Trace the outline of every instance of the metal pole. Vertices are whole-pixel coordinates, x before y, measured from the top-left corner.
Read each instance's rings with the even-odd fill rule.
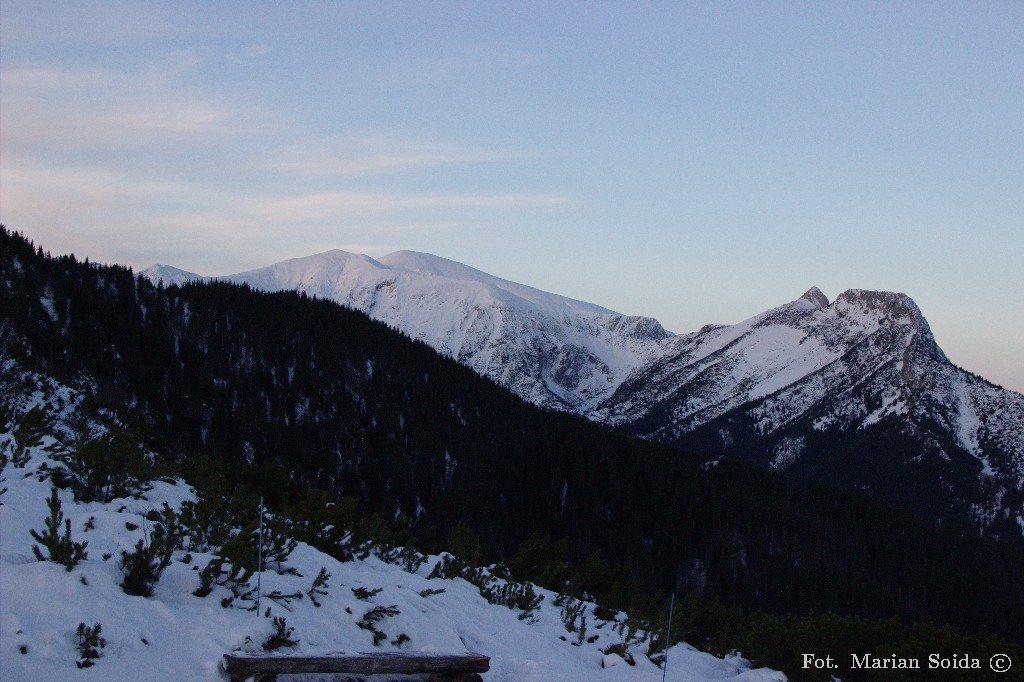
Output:
[[[673,591],[670,601],[670,609],[665,648],[665,655],[663,669],[663,675],[662,682],[665,682],[667,671],[669,649],[671,642],[670,638],[671,636],[671,630],[674,606],[674,593]]]
[[[256,611],[257,617],[259,615],[261,592],[261,577],[263,565],[262,561],[263,555],[263,519],[264,513],[263,498],[261,495],[259,511],[260,516],[259,525],[258,552],[257,588]]]

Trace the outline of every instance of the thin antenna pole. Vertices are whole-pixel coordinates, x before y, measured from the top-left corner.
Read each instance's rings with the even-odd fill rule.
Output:
[[[257,591],[256,608],[256,614],[259,615],[261,592],[261,578],[263,566],[263,519],[264,515],[263,498],[261,495],[260,502],[259,513],[260,517],[259,528],[258,551]]]
[[[663,669],[663,675],[662,682],[665,682],[667,672],[669,648],[671,643],[671,630],[674,606],[674,593],[673,591],[670,601],[670,608],[665,647],[665,655]]]

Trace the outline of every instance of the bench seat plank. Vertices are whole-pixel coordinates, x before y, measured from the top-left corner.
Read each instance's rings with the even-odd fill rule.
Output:
[[[456,655],[412,654],[401,652],[383,652],[371,654],[251,654],[233,653],[224,655],[224,670],[231,677],[245,677],[261,673],[280,674],[311,673],[347,673],[368,675],[384,673],[405,674],[434,673],[476,673],[489,671],[489,658],[478,654]]]

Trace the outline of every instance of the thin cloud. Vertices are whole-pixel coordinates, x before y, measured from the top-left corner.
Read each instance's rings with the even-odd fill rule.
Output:
[[[568,203],[567,197],[555,194],[398,194],[344,191],[334,191],[279,199],[254,206],[252,212],[272,221],[312,222],[330,220],[353,215],[379,214],[420,209],[499,208],[554,206]]]
[[[94,257],[141,267],[192,252],[178,263],[229,262],[234,251],[264,263],[346,244],[381,253],[381,242],[388,241],[389,250],[406,247],[409,234],[474,232],[500,212],[565,205],[569,198],[556,193],[471,191],[450,182],[437,192],[415,191],[416,171],[428,170],[430,187],[438,186],[432,168],[458,165],[499,164],[536,155],[513,149],[490,149],[387,132],[310,135],[281,112],[231,99],[204,80],[205,60],[193,50],[166,51],[145,63],[125,68],[39,64],[0,71],[4,101],[0,197],[4,222],[14,229],[27,229],[54,251],[92,244]],[[229,57],[254,60],[271,53],[268,45],[257,43]],[[238,256],[238,269],[254,265]]]
[[[482,75],[497,71],[515,71],[529,69],[542,65],[549,58],[545,53],[522,50],[511,50],[485,43],[476,43],[453,46],[415,60],[392,66],[385,70],[385,76],[398,82],[441,81]]]
[[[92,68],[30,67],[3,72],[0,77],[4,94],[4,151],[52,159],[56,155],[73,155],[77,152],[117,148],[160,145],[170,142],[199,143],[214,136],[235,137],[261,125],[259,115],[233,107],[205,94],[190,89],[181,84],[181,74],[191,69],[196,62],[194,55],[184,52],[169,55],[158,64],[136,73]]]
[[[227,59],[230,63],[238,65],[257,59],[271,53],[273,50],[270,46],[263,43],[257,43],[237,52],[229,54]]]
[[[90,210],[129,210],[143,203],[153,208],[192,193],[195,187],[189,183],[135,175],[114,169],[91,166],[69,167],[36,167],[15,162],[3,164],[1,194],[6,214],[16,213],[24,216],[46,214],[81,214]]]
[[[370,175],[430,166],[475,163],[487,163],[510,160],[522,157],[522,153],[509,150],[488,150],[444,143],[377,134],[309,138],[286,145],[274,152],[271,163],[277,169],[288,172],[329,177]]]

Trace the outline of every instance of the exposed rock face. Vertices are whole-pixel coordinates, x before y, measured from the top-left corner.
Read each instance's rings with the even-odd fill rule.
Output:
[[[824,308],[828,306],[829,302],[825,294],[816,287],[813,287],[801,296],[801,300],[806,300],[818,308]]]

